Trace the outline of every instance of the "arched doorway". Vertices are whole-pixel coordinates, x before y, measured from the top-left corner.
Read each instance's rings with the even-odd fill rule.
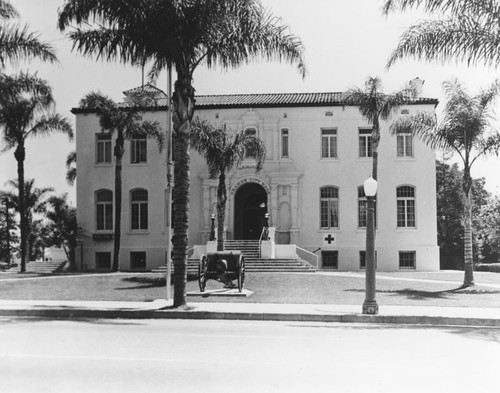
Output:
[[[240,240],[254,240],[259,239],[263,228],[266,224],[265,215],[267,212],[267,194],[264,188],[260,185],[256,183],[247,183],[238,188],[235,194],[235,211],[234,222],[235,233],[234,238]]]

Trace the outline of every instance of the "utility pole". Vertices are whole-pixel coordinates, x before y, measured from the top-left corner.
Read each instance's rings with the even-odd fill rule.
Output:
[[[166,300],[172,299],[171,283],[172,259],[171,260],[172,248],[172,199],[173,177],[172,143],[172,115],[171,108],[172,86],[172,67],[170,63],[168,66],[167,85],[167,128],[166,132],[167,146],[167,157],[166,161],[167,167],[166,217],[166,235],[167,239],[166,272]]]

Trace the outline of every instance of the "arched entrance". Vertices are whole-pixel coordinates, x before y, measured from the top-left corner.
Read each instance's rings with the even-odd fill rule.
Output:
[[[264,188],[259,184],[250,182],[239,187],[235,194],[235,208],[234,223],[235,233],[234,238],[240,240],[254,240],[259,239],[263,228],[266,224],[265,215],[267,212],[267,194]]]

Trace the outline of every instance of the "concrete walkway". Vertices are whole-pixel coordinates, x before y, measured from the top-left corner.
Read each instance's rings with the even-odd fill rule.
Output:
[[[367,323],[407,324],[418,325],[486,326],[491,327],[500,327],[500,308],[431,307],[387,306],[380,305],[379,315],[361,315],[361,305],[292,304],[202,302],[189,302],[186,310],[172,309],[172,301],[158,300],[151,302],[95,302],[73,301],[32,301],[0,300],[0,316],[44,317],[49,318],[127,318],[136,319],[140,318],[151,319],[159,318],[198,319],[280,320],[285,321]]]

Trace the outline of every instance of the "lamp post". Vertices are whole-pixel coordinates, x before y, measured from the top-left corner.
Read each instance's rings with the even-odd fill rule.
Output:
[[[365,300],[362,309],[363,314],[378,314],[378,305],[375,298],[376,294],[376,277],[375,254],[375,198],[377,191],[377,181],[370,176],[364,183],[364,190],[367,200],[367,218],[366,239],[365,262]]]
[[[213,241],[216,239],[215,234],[215,221],[216,215],[212,213],[210,217],[211,221],[211,227],[209,240],[212,241]]]

